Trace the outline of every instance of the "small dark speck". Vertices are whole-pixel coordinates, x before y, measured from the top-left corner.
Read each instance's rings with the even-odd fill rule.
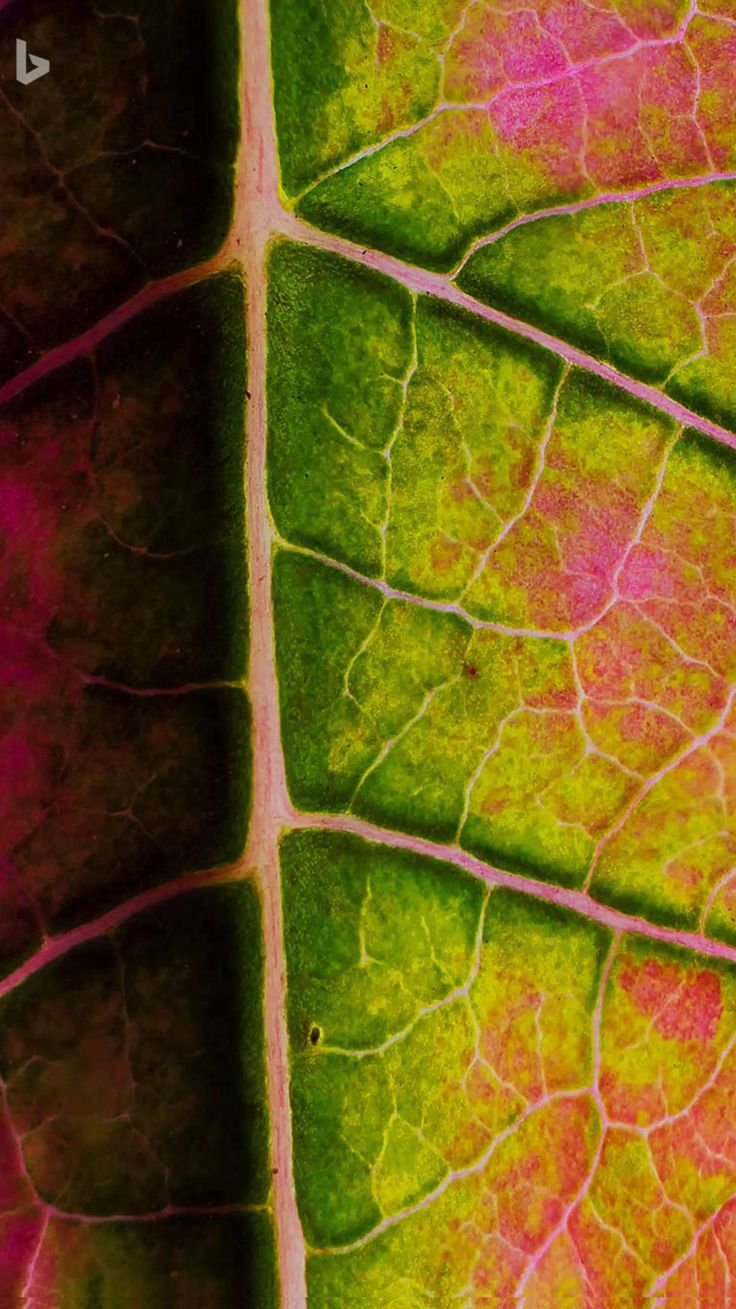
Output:
[[[473,665],[465,665],[464,668],[465,675],[471,678],[477,678],[479,669]]]
[[[310,1031],[309,1036],[310,1043],[314,1046],[318,1044],[321,1037],[321,1029],[317,1026],[313,1026]]]

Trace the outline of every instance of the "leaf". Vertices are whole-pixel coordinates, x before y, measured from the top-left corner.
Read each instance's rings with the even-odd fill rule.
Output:
[[[452,0],[269,0],[233,6],[27,0],[0,12],[2,255],[0,276],[0,763],[3,779],[0,909],[0,1301],[10,1309],[191,1309],[415,1309],[419,1304],[574,1309],[616,1304],[727,1305],[734,1261],[736,900],[734,896],[735,498],[732,300],[734,145],[732,4],[618,1],[611,7]],[[52,66],[28,89],[13,78],[17,38]]]

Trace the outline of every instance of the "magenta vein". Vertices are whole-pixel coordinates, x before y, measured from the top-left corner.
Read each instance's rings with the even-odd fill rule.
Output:
[[[632,203],[660,193],[688,189],[696,189],[714,184],[736,181],[736,171],[722,171],[694,177],[678,179],[661,179],[644,187],[601,194],[566,204],[549,207],[520,215],[502,227],[474,241],[458,264],[448,276],[455,279],[477,251],[500,240],[518,228],[550,218],[575,215],[586,210],[619,203]]]
[[[655,387],[631,377],[612,366],[563,341],[540,328],[481,302],[459,289],[447,275],[433,273],[403,262],[395,257],[318,230],[284,210],[281,222],[281,234],[294,240],[343,257],[379,272],[404,285],[415,294],[424,294],[446,302],[538,345],[573,365],[597,376],[637,399],[652,406],[684,426],[693,428],[736,450],[736,435],[718,424],[697,414]]]
[[[118,1213],[102,1216],[76,1212],[69,1212],[41,1201],[41,1209],[51,1219],[88,1226],[105,1226],[119,1224],[145,1224],[162,1221],[179,1216],[201,1216],[213,1218],[235,1214],[262,1213],[270,1214],[270,1207],[266,1204],[233,1203],[214,1206],[185,1206],[170,1204],[157,1211],[142,1213]]]
[[[351,815],[333,814],[293,814],[291,826],[297,829],[315,829],[348,833],[372,843],[408,851],[414,854],[450,863],[492,886],[501,886],[565,908],[598,923],[615,932],[624,932],[679,946],[706,956],[736,963],[736,947],[705,937],[702,933],[658,926],[642,918],[601,904],[584,891],[575,890],[497,868],[455,845],[446,845],[420,837],[383,828]]]
[[[139,914],[198,888],[241,880],[247,875],[240,863],[187,874],[144,891],[126,900],[105,913],[69,931],[48,937],[39,948],[12,972],[0,981],[0,999],[37,972],[77,948],[107,933],[113,932],[131,918]]]
[[[0,386],[0,405],[6,403],[44,377],[71,362],[90,354],[97,346],[143,311],[160,301],[222,270],[228,264],[221,254],[203,263],[149,283],[81,334],[47,351],[25,369]]]
[[[650,1297],[657,1297],[652,1300],[652,1309],[665,1309],[667,1302],[666,1288],[667,1284],[682,1267],[697,1254],[698,1245],[705,1232],[709,1230],[721,1215],[733,1197],[729,1197],[715,1212],[707,1216],[695,1229],[691,1242],[685,1251],[670,1267],[660,1274],[650,1290]]]

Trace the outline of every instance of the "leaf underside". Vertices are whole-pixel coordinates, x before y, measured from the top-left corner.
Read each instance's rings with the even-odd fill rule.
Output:
[[[0,1300],[6,1309],[306,1309],[481,1309],[728,1305],[736,1264],[736,387],[736,10],[731,0],[584,1],[270,0],[235,3],[18,0],[0,11],[0,644],[3,849],[0,882]],[[14,81],[15,40],[52,55],[53,74],[27,89]],[[240,75],[270,19],[272,101]],[[252,748],[277,701],[283,761]],[[255,217],[236,206],[236,166]],[[243,445],[246,401],[257,425]]]

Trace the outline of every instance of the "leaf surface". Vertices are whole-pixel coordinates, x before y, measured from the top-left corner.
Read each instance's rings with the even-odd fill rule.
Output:
[[[241,5],[22,0],[0,7],[0,688],[3,850],[0,877],[0,1298],[11,1309],[214,1309],[620,1308],[641,1304],[727,1309],[736,1268],[734,1104],[736,615],[733,349],[734,17],[730,3],[434,0],[253,0]],[[52,65],[29,89],[13,78],[16,38]]]
[[[198,890],[168,906],[144,913],[59,960],[1,1001],[0,1073],[3,1079],[4,1241],[17,1245],[19,1258],[2,1283],[6,1304],[15,1303],[28,1277],[39,1302],[63,1295],[66,1305],[86,1305],[96,1294],[112,1305],[134,1294],[154,1305],[221,1305],[245,1289],[255,1303],[268,1303],[268,1278],[256,1270],[268,1246],[264,1212],[234,1212],[241,1206],[263,1206],[268,1192],[260,994],[259,911],[251,886]],[[231,1215],[212,1221],[217,1207],[231,1207]]]
[[[427,267],[449,270],[473,240],[521,215],[611,194],[658,187],[682,178],[717,175],[734,167],[733,106],[728,83],[735,39],[730,16],[674,1],[598,8],[542,2],[526,8],[512,0],[499,6],[430,0],[418,7],[389,3],[370,7],[350,0],[328,24],[316,3],[300,10],[281,0],[273,8],[276,35],[275,96],[286,188],[308,221]],[[304,18],[319,58],[302,60],[295,28]]]
[[[285,906],[298,1197],[309,1249],[309,1303],[317,1306],[439,1303],[636,1304],[666,1285],[666,1304],[679,1304],[696,1266],[723,1288],[729,1259],[736,1158],[728,1122],[734,1107],[734,968],[637,936],[616,936],[576,915],[468,878],[457,868],[334,834],[305,832],[287,837],[282,854]],[[317,962],[304,946],[318,941]]]
[[[731,1136],[734,960],[734,441],[732,295],[734,155],[729,73],[734,17],[723,5],[631,5],[341,4],[332,12],[271,0],[276,128],[286,219],[276,221],[267,267],[269,506],[274,528],[273,601],[282,749],[294,830],[281,839],[295,1190],[307,1253],[300,1305],[493,1306],[724,1305],[730,1301],[735,1183]]]
[[[458,277],[459,284],[479,298],[498,305],[611,362],[630,375],[655,384],[693,410],[732,429],[736,420],[732,384],[734,289],[732,260],[736,249],[736,211],[732,181],[652,193],[640,199],[543,218],[518,227],[474,252]]]
[[[458,845],[505,869],[589,890],[596,899],[660,922],[731,935],[720,887],[733,865],[731,776],[734,580],[730,557],[736,473],[733,454],[617,390],[428,297],[396,301],[396,289],[375,274],[355,273],[356,331],[338,365],[330,335],[315,329],[321,314],[332,319],[335,287],[347,302],[347,270],[333,257],[277,246],[272,261],[272,478],[275,521],[283,542],[275,563],[275,599],[287,776],[300,808],[351,813],[386,827]],[[330,403],[351,423],[342,396],[345,372],[366,379],[362,437],[324,417]],[[392,336],[404,330],[404,372],[370,381]],[[313,332],[311,355],[300,355],[296,340],[308,316]],[[287,277],[309,294],[294,305],[281,288]],[[369,454],[377,471],[365,484],[359,471]],[[313,450],[324,441],[331,452],[323,462]],[[360,546],[372,526],[373,554]],[[308,508],[319,503],[329,524]]]
[[[168,0],[160,5],[93,4],[91,0],[25,0],[2,12],[1,97],[3,266],[0,275],[1,380],[49,349],[86,330],[152,279],[171,274],[214,254],[227,232],[232,208],[232,173],[238,130],[233,84],[237,35],[233,10],[227,5],[213,18],[204,0],[183,6]],[[26,88],[15,81],[15,41],[19,38],[53,56],[53,74]]]
[[[251,709],[245,689],[249,628],[243,482],[243,417],[246,369],[243,272],[218,252],[231,226],[238,124],[236,14],[233,7],[28,2],[0,13],[2,154],[1,382],[0,417],[0,767],[3,779],[0,887],[0,1172],[0,1302],[9,1309],[108,1309],[276,1304],[263,1003],[264,975],[262,912],[255,886],[237,870],[247,837],[251,795]],[[26,89],[14,80],[15,37],[51,62],[51,74]]]

